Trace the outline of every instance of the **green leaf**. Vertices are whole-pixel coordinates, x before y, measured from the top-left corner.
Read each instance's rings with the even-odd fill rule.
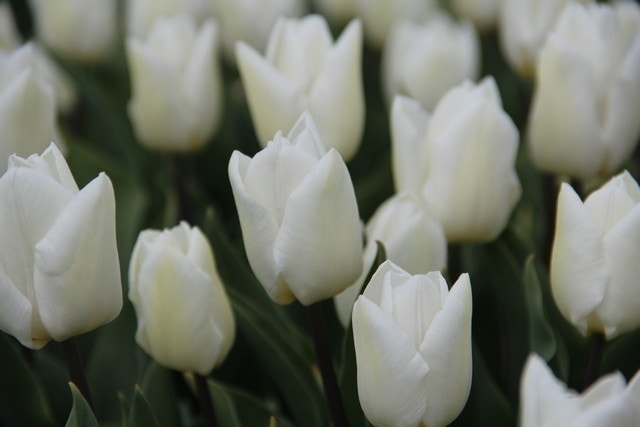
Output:
[[[524,278],[525,297],[527,305],[529,332],[529,340],[530,350],[540,355],[545,361],[549,361],[555,355],[557,346],[554,332],[550,324],[547,319],[544,307],[540,279],[536,266],[534,257],[530,256],[525,263]]]
[[[72,408],[65,426],[68,427],[98,427],[98,422],[91,408],[80,391],[76,386],[76,385],[70,382],[69,385],[71,390],[73,402]]]
[[[165,426],[175,426],[180,425],[180,416],[177,403],[178,399],[174,384],[173,372],[163,367],[156,362],[152,360],[148,364],[141,388],[150,406],[161,422]]]
[[[7,426],[32,426],[37,427],[54,425],[51,410],[41,385],[26,362],[25,358],[21,356],[15,344],[11,342],[12,338],[0,333],[0,425]]]
[[[128,427],[160,427],[154,413],[150,406],[141,389],[137,384],[134,389],[133,402],[132,402],[127,424]]]

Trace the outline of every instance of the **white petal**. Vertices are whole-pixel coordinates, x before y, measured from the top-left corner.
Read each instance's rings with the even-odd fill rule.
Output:
[[[122,305],[122,289],[116,241],[115,220],[115,200],[111,182],[106,175],[100,174],[77,194],[60,214],[53,226],[36,246],[34,275],[35,281],[35,293],[42,321],[53,339],[60,341],[87,332],[113,320],[120,312]]]
[[[358,390],[360,402],[366,416],[375,426],[384,427],[417,426],[423,417],[429,396],[425,392],[429,372],[429,368],[406,335],[393,321],[390,317],[365,297],[361,296],[356,302],[353,313],[353,329],[356,354]]]
[[[362,249],[360,220],[353,186],[346,165],[336,150],[330,150],[289,197],[280,230],[274,244],[274,256],[281,277],[302,304],[307,305],[337,295],[357,279],[362,270]]]
[[[568,184],[563,184],[559,191],[555,232],[550,269],[551,288],[554,299],[561,313],[585,335],[588,328],[588,318],[605,297],[609,277],[604,261],[605,254],[602,237],[598,232],[596,227],[575,191]]]
[[[372,276],[363,293],[366,298],[378,305],[382,305],[385,283],[390,272],[401,277],[400,280],[405,280],[412,276],[392,262],[393,261],[385,260],[378,268]]]

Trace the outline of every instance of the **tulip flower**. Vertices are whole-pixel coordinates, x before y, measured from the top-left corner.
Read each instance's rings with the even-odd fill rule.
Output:
[[[520,403],[520,427],[537,427],[541,426],[556,427],[572,426],[579,427],[619,427],[636,426],[640,417],[640,372],[635,374],[627,386],[624,376],[618,372],[603,377],[581,394],[569,389],[557,379],[542,358],[532,353],[526,362],[521,380]]]
[[[499,40],[504,54],[513,69],[523,76],[530,77],[535,74],[536,65],[539,53],[547,37],[553,28],[566,4],[577,0],[503,0],[499,16]]]
[[[29,0],[34,16],[35,32],[39,40],[60,55],[76,60],[89,61],[97,61],[105,59],[111,51],[115,44],[117,35],[117,0]]]
[[[199,149],[218,128],[221,112],[221,79],[217,57],[217,27],[213,21],[207,21],[197,30],[195,22],[185,14],[176,17],[157,20],[145,40],[131,35],[127,40],[127,57],[131,71],[132,95],[129,105],[129,113],[136,135],[142,144],[150,148],[173,151],[191,151]]]
[[[46,79],[36,55],[34,48],[30,43],[13,52],[8,54],[0,53],[0,129],[2,129],[2,138],[0,142],[0,175],[6,170],[8,157],[13,154],[24,156],[43,151],[51,141],[59,141],[56,129],[56,110],[54,90]]]
[[[214,10],[221,28],[221,34],[223,49],[226,59],[235,65],[235,46],[237,41],[242,41],[260,52],[264,52],[270,34],[279,17],[297,18],[305,15],[307,7],[302,0],[217,0],[214,4]]]
[[[418,100],[427,111],[432,111],[440,97],[450,89],[466,80],[475,80],[479,73],[479,40],[473,27],[468,22],[458,24],[445,14],[435,14],[426,24],[415,24],[409,21],[404,21],[394,26],[388,38],[383,54],[383,77],[387,99],[391,101],[396,94],[402,94]]]
[[[391,261],[411,274],[417,274],[440,270],[446,267],[447,251],[447,242],[442,227],[429,216],[420,197],[413,193],[406,192],[396,194],[379,206],[367,224],[365,231],[367,242],[363,256],[364,269],[357,281],[334,299],[338,318],[344,327],[349,324],[353,305],[375,260],[378,240],[383,243],[387,259]]]
[[[505,227],[512,210],[520,197],[521,189],[515,169],[515,161],[518,144],[518,130],[502,108],[497,87],[493,78],[486,78],[476,85],[468,81],[450,90],[440,101],[430,117],[416,101],[399,96],[393,104],[391,122],[392,134],[392,166],[395,185],[398,191],[415,191],[422,194],[429,212],[442,226],[449,242],[492,241]]]
[[[335,149],[325,150],[310,114],[304,113],[285,138],[279,131],[267,147],[251,158],[237,151],[232,154],[229,164],[229,175],[239,217],[247,257],[254,273],[270,297],[277,303],[286,304],[296,299],[306,306],[340,293],[357,279],[362,271],[361,227],[354,190],[346,165]]]
[[[186,14],[198,22],[205,21],[212,16],[212,6],[210,0],[127,0],[126,5],[126,25],[127,35],[144,38],[150,29],[156,21],[162,18],[170,18],[177,15]]]
[[[401,1],[393,0],[355,0],[357,15],[363,20],[365,35],[368,42],[373,46],[380,49],[384,44],[393,25],[404,20],[409,20],[416,23],[424,21],[436,8],[436,0],[405,0]]]
[[[235,335],[235,322],[230,304],[218,273],[210,244],[199,228],[190,226],[184,221],[179,226],[161,231],[148,229],[141,232],[134,247],[129,270],[129,298],[133,304],[138,318],[136,342],[160,364],[168,368],[180,371],[192,371],[205,376],[224,361],[233,343]]]
[[[496,23],[502,2],[501,0],[451,0],[449,3],[456,16],[469,21],[473,23],[479,31],[487,31],[493,28]]]
[[[533,161],[543,171],[585,179],[608,176],[620,168],[632,152],[640,136],[640,124],[636,112],[640,110],[640,6],[634,2],[617,2],[611,5],[593,3],[586,7],[572,1],[564,10],[540,53],[537,70],[537,80],[529,122],[530,149]]]
[[[260,142],[263,147],[278,130],[291,128],[303,111],[309,111],[315,119],[323,144],[329,148],[335,148],[347,161],[354,156],[359,147],[364,123],[364,99],[361,69],[362,31],[360,21],[352,21],[334,44],[326,19],[316,15],[311,15],[299,20],[281,18],[276,24],[269,39],[265,58],[244,42],[237,43],[236,53],[238,65],[255,129]]]
[[[472,374],[471,337],[472,296],[468,274],[462,274],[449,291],[446,281],[438,271],[422,275],[412,275],[387,260],[378,269],[354,306],[352,322],[356,355],[358,392],[361,405],[367,418],[376,427],[404,426],[409,427],[425,426],[434,427],[444,426],[452,422],[463,409],[469,394]]]
[[[640,327],[640,289],[637,282],[640,272],[640,265],[637,261],[637,255],[640,248],[640,187],[626,171],[607,182],[603,187],[589,195],[583,203],[568,183],[562,185],[558,198],[556,229],[552,252],[550,272],[552,294],[561,313],[585,335],[591,333],[604,333],[608,340]]]
[[[92,330],[116,318],[122,308],[122,294],[115,228],[115,199],[110,179],[103,172],[80,191],[62,155],[55,145],[51,144],[41,155],[33,155],[25,159],[14,155],[9,159],[9,168],[0,178],[0,242],[0,308],[0,329],[14,336],[26,347],[39,349],[52,339],[58,342]]]

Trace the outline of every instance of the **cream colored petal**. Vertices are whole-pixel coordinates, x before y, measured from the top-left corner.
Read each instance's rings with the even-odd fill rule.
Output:
[[[32,349],[38,349],[44,346],[48,342],[50,338],[46,332],[41,336],[37,338],[33,336],[32,324],[33,320],[32,305],[28,299],[6,274],[2,264],[8,260],[0,259],[0,295],[3,295],[0,299],[0,330],[14,336],[23,345]]]

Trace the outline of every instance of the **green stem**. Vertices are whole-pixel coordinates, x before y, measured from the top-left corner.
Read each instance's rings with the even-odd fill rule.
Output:
[[[188,182],[187,184],[188,176],[185,166],[186,159],[180,153],[171,153],[171,159],[173,171],[173,178],[178,204],[178,220],[184,220],[193,225],[194,217],[188,193]]]
[[[346,413],[334,369],[326,332],[322,310],[320,303],[315,303],[308,306],[307,309],[309,314],[311,330],[313,337],[316,356],[322,379],[324,392],[328,407],[333,427],[347,427],[348,423]]]
[[[67,361],[71,381],[76,385],[95,414],[95,408],[89,386],[85,375],[84,368],[77,340],[74,336],[62,342],[63,347]]]
[[[195,378],[200,408],[205,427],[217,427],[218,425],[213,403],[208,384],[206,377],[196,373]]]
[[[599,378],[604,349],[606,342],[604,334],[600,333],[596,333],[591,336],[589,347],[589,352],[584,381],[584,390],[590,386]]]

